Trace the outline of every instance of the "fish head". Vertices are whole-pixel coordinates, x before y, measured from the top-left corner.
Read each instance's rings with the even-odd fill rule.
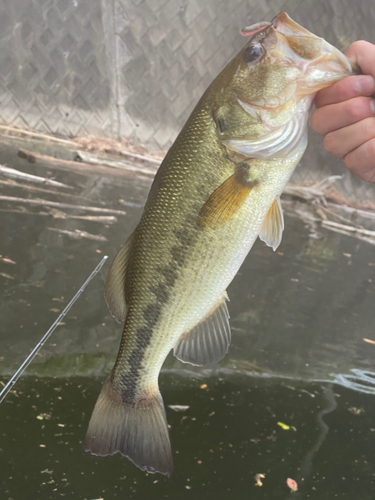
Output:
[[[361,72],[343,53],[323,39],[317,36],[295,22],[285,12],[281,12],[270,22],[262,22],[243,29],[241,35],[250,37],[249,41],[232,62],[232,70],[231,87],[238,99],[252,106],[274,108],[282,106],[293,96],[298,97],[312,94],[342,78],[351,74]]]
[[[217,125],[218,136],[224,146],[228,149],[248,158],[286,158],[295,153],[302,154],[307,143],[306,135],[308,115],[316,92],[349,75],[361,72],[342,52],[321,38],[294,22],[286,13],[281,12],[270,22],[261,22],[243,29],[242,35],[249,37],[249,41],[225,69],[214,83],[214,96],[213,117]]]

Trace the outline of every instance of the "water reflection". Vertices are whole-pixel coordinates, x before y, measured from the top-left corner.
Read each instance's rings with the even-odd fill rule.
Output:
[[[345,387],[367,394],[375,394],[375,372],[361,370],[359,369],[352,369],[350,374],[336,374],[332,375],[332,380],[336,383]]]
[[[375,266],[372,245],[321,229],[318,240],[299,218],[287,217],[282,243],[277,252],[273,252],[261,242],[257,242],[228,290],[233,342],[228,353],[220,364],[203,371],[213,374],[222,368],[239,372],[261,373],[295,379],[318,380],[342,379],[342,384],[359,384],[355,370],[366,373],[373,368],[373,352],[362,338],[373,338],[374,310]],[[88,215],[79,210],[49,213],[45,207],[13,213],[4,213],[0,221],[0,254],[16,262],[13,266],[0,262],[0,312],[3,320],[0,326],[0,376],[13,374],[96,264],[99,256],[107,254],[111,260],[137,224],[150,187],[150,179],[131,177],[118,180],[92,176],[86,178],[72,173],[53,171],[57,180],[73,187],[69,192],[75,197],[68,203],[89,204],[126,212],[115,219],[81,219]],[[30,368],[28,372],[45,376],[78,376],[106,375],[116,357],[122,329],[110,315],[103,297],[104,280],[109,264],[90,286],[68,315]],[[35,175],[46,175],[46,169],[30,164],[24,164],[17,156],[17,146],[4,153],[0,147],[2,162]],[[191,369],[170,356],[164,367],[181,372]],[[69,238],[78,231],[104,237],[101,241]],[[18,187],[13,194],[18,197],[34,195]],[[64,201],[58,194],[52,199]]]
[[[311,476],[314,472],[314,460],[319,450],[324,442],[329,431],[329,427],[324,420],[325,416],[336,410],[337,406],[336,396],[334,392],[332,384],[328,384],[323,388],[324,402],[323,409],[317,414],[316,419],[319,429],[318,433],[313,444],[302,460],[299,468],[298,475],[294,478],[300,486],[302,482],[309,481]],[[302,499],[301,493],[299,492],[294,496],[292,491],[289,497],[290,500]]]
[[[287,217],[282,245],[275,254],[258,241],[229,289],[233,341],[229,353],[219,365],[200,369],[184,365],[169,355],[160,378],[175,452],[175,473],[171,481],[142,473],[118,456],[102,460],[84,455],[81,443],[100,388],[116,357],[122,329],[110,315],[103,298],[104,279],[109,266],[89,285],[37,358],[0,408],[0,489],[6,498],[51,498],[59,494],[71,498],[177,498],[181,500],[194,498],[285,499],[371,498],[373,490],[373,413],[375,386],[373,351],[362,339],[373,339],[375,266],[372,246],[321,229],[318,240],[300,219]],[[0,223],[2,234],[0,254],[17,263],[11,266],[0,261],[0,272],[12,278],[0,277],[0,377],[0,386],[6,383],[91,272],[102,255],[108,254],[111,260],[138,222],[150,186],[149,180],[129,179],[115,184],[108,179],[89,178],[58,172],[55,179],[73,186],[78,204],[90,203],[127,212],[123,217],[89,220],[79,211],[67,214],[39,210],[4,213]],[[107,241],[73,240],[67,234],[50,231],[49,227],[73,232],[79,230],[106,237]],[[288,476],[298,481],[300,491],[291,495],[285,483]],[[263,488],[253,486],[256,473],[266,473]],[[1,160],[16,168],[26,168],[13,156]],[[169,410],[169,405],[190,406],[185,415]],[[286,431],[276,425],[279,420],[297,429]],[[29,164],[30,174],[46,174]],[[26,196],[20,189],[14,196]]]

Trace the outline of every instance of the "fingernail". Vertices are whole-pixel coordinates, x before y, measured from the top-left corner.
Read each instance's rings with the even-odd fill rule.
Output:
[[[356,79],[355,88],[356,92],[359,94],[363,94],[372,93],[375,89],[375,82],[373,77],[368,75],[362,75],[364,76],[360,76]]]
[[[370,107],[372,112],[375,114],[375,99],[372,99],[370,102]]]

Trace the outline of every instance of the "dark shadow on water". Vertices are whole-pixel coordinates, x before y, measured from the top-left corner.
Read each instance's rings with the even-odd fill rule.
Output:
[[[328,500],[340,498],[371,500],[375,489],[374,462],[375,429],[373,396],[331,384],[297,382],[257,378],[236,375],[202,379],[169,373],[161,376],[161,388],[167,409],[174,452],[175,470],[170,480],[158,475],[145,475],[120,455],[99,459],[83,453],[82,443],[90,414],[101,385],[101,381],[84,378],[55,379],[26,377],[20,380],[15,394],[10,394],[0,411],[0,480],[2,499],[44,499],[65,497],[71,499],[153,498],[193,499],[306,499]],[[292,495],[286,484],[287,477],[296,480],[300,490]],[[256,487],[254,477],[258,472],[265,475],[262,487]],[[182,412],[173,411],[167,405],[182,405],[190,407]],[[278,422],[289,426],[289,430],[282,429]]]

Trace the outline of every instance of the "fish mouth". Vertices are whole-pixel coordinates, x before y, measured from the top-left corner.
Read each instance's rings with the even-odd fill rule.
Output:
[[[302,71],[304,84],[300,85],[303,94],[315,92],[346,76],[361,73],[360,68],[356,65],[335,47],[322,38],[315,35],[293,20],[285,12],[281,12],[272,20],[271,25],[278,38],[277,55],[286,59]]]
[[[275,109],[284,105],[294,96],[298,100],[310,94],[313,99],[313,94],[322,89],[347,76],[361,73],[360,69],[338,49],[322,38],[314,34],[290,18],[286,12],[281,12],[270,22],[260,22],[244,28],[240,33],[244,36],[252,36],[252,43],[262,44],[267,58],[267,63],[291,69],[290,79],[285,88],[276,95],[268,95],[246,100],[245,104],[254,107]]]
[[[302,26],[295,22],[285,11],[281,11],[278,15],[274,17],[270,24],[271,24],[274,29],[279,32],[283,33],[284,35],[299,36],[312,36],[317,38],[315,35]]]

